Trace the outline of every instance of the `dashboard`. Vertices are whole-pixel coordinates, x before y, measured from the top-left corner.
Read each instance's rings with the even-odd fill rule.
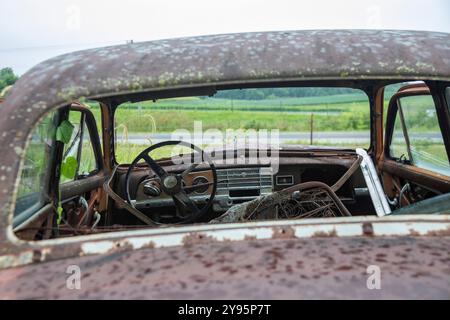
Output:
[[[292,164],[280,166],[278,172],[273,172],[271,167],[257,166],[217,168],[217,186],[216,195],[213,202],[212,211],[220,213],[225,212],[232,206],[255,199],[256,197],[269,194],[299,183],[310,181],[320,181],[332,186],[347,170],[347,165],[310,163],[301,165]],[[175,206],[173,198],[163,192],[152,194],[152,187],[158,184],[157,178],[145,178],[138,185],[134,202],[135,208],[142,209],[171,207]],[[359,170],[338,192],[339,197],[344,203],[352,204],[358,196],[368,195],[368,191],[365,185],[361,172]],[[209,183],[213,181],[212,170],[191,172],[185,178],[186,186]],[[198,205],[206,204],[212,192],[212,186],[206,186],[188,193],[189,197]]]

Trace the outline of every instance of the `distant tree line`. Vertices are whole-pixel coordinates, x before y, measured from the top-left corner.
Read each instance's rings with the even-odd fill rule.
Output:
[[[337,88],[315,87],[310,87],[296,88],[288,87],[286,88],[275,88],[241,89],[219,91],[214,97],[219,98],[245,100],[256,100],[286,97],[306,97],[325,96],[347,94],[362,93],[358,90],[349,88]]]
[[[11,68],[4,68],[0,70],[0,93],[8,86],[12,85],[17,81],[18,77],[19,76],[16,76]]]

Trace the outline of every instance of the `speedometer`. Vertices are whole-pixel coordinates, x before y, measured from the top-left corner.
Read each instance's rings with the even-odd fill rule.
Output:
[[[201,194],[205,193],[208,190],[209,186],[209,182],[206,178],[202,176],[197,176],[199,177],[194,178],[192,185],[195,186],[204,184],[205,185],[194,189],[196,194]]]

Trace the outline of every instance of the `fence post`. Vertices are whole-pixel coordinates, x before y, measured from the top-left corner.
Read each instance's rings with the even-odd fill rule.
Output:
[[[314,144],[313,143],[313,132],[314,128],[313,130],[314,120],[314,115],[315,114],[311,113],[310,122],[310,145]]]

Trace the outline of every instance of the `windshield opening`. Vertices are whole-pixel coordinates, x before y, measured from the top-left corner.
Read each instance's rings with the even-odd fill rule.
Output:
[[[234,147],[241,142],[249,146],[252,134],[266,135],[268,144],[272,134],[278,134],[279,145],[323,146],[355,149],[356,147],[367,148],[370,142],[370,111],[368,97],[362,90],[346,88],[314,87],[237,89],[220,91],[212,97],[202,96],[195,97],[173,98],[121,104],[115,114],[115,156],[118,163],[130,163],[144,147],[163,141],[172,140],[188,140],[201,148],[216,147],[218,143],[223,147]],[[170,156],[167,153],[160,151],[159,157]]]

